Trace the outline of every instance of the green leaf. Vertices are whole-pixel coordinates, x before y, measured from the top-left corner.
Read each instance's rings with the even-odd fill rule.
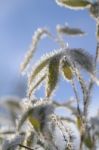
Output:
[[[57,32],[59,32],[61,34],[72,36],[78,36],[76,35],[81,36],[85,34],[86,33],[81,30],[82,29],[76,28],[72,28],[68,26],[61,26],[59,25],[55,28],[57,28]]]
[[[59,67],[60,57],[53,57],[50,61],[48,67],[48,71],[46,85],[46,96],[49,97],[50,97],[50,96],[55,88],[57,84],[59,75]]]
[[[19,144],[21,144],[24,140],[24,138],[20,135],[14,135],[14,137],[9,139],[5,138],[3,142],[2,147],[1,149],[4,150],[14,150],[18,148]],[[1,146],[1,145],[0,144],[0,146]]]
[[[19,101],[16,101],[16,99],[8,99],[5,103],[6,106],[10,109],[17,110],[15,109],[20,110],[22,109],[21,105]]]
[[[38,130],[42,128],[42,124],[45,124],[46,121],[48,116],[49,115],[53,113],[53,109],[54,109],[52,105],[52,104],[47,101],[39,101],[39,102],[37,101],[34,106],[33,106],[29,108],[28,107],[28,111],[27,109],[22,116],[21,120],[19,121],[18,128],[16,129],[20,130],[20,129],[26,120],[28,119],[32,125],[33,125],[36,130]]]
[[[80,117],[76,117],[77,121],[76,119],[76,124],[79,130],[81,130],[82,126],[82,122]]]
[[[61,5],[62,6],[74,9],[80,9],[88,7],[91,3],[90,2],[86,0],[87,1],[83,0],[56,0],[57,4]]]
[[[93,146],[93,142],[90,136],[87,136],[84,140],[85,145],[90,149],[92,149],[94,145]]]
[[[87,52],[82,49],[73,49],[70,51],[70,55],[72,63],[74,63],[75,65],[75,63],[79,65],[82,69],[84,69],[90,73],[93,74],[95,70],[95,63],[93,57]]]
[[[28,80],[29,80],[29,86],[31,84],[34,79],[40,72],[45,66],[46,68],[46,66],[48,63],[50,59],[50,56],[48,57],[40,60],[42,61],[38,62],[38,63],[31,72]]]
[[[36,131],[40,131],[40,121],[36,118],[34,118],[31,114],[28,119],[29,119],[30,122]]]
[[[38,85],[39,87],[45,78],[47,76],[45,74],[41,76],[36,82],[35,84],[33,81],[33,83],[28,90],[28,95],[30,98],[34,90],[36,90],[38,87]]]
[[[98,21],[99,15],[99,1],[96,2],[91,5],[91,6],[89,10],[90,10],[90,15],[97,21]]]
[[[18,130],[20,130],[20,129],[24,123],[33,112],[34,108],[32,107],[33,108],[29,108],[22,116],[21,120],[19,122],[18,126]]]
[[[34,142],[36,141],[34,140],[36,135],[35,135],[34,131],[31,131],[28,137],[27,138],[27,142],[26,143],[28,144],[25,144],[29,147],[33,147],[33,144],[36,144]]]
[[[99,40],[99,23],[97,26],[97,40]]]
[[[57,51],[52,51],[51,53],[44,55],[41,59],[35,66],[35,68],[33,65],[33,68],[31,72],[28,80],[29,80],[29,86],[31,83],[34,79],[40,72],[43,68],[44,70],[44,67],[46,67],[52,57],[53,58],[55,55],[57,57],[62,55],[62,50],[60,51],[61,50]]]
[[[66,61],[62,61],[62,69],[61,67],[62,71],[62,72],[65,78],[69,80],[71,80],[73,78],[73,74],[71,66],[68,62],[69,61],[64,60]]]
[[[6,97],[3,104],[6,108],[7,109],[9,114],[10,114],[10,118],[13,124],[13,126],[16,126],[16,121],[19,113],[22,112],[22,107],[20,101],[21,99],[17,97],[12,97],[14,96],[10,97]]]
[[[44,35],[46,35],[50,36],[50,34],[48,30],[43,28],[38,28],[35,32],[32,38],[32,43],[30,48],[27,52],[23,61],[20,67],[22,73],[26,68],[27,66],[30,62],[35,52],[39,41],[41,40]]]

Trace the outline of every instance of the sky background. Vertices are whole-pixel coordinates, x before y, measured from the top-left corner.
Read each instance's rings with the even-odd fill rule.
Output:
[[[26,86],[27,82],[26,77],[21,76],[20,71],[20,64],[22,61],[24,57],[25,52],[27,51],[31,43],[32,36],[35,30],[39,27],[46,27],[53,33],[55,33],[55,28],[57,24],[65,25],[66,23],[72,27],[76,27],[80,28],[84,31],[87,32],[87,35],[79,38],[80,37],[70,38],[72,37],[67,37],[65,38],[66,42],[68,42],[70,47],[73,48],[81,48],[85,49],[95,56],[96,42],[95,31],[96,29],[95,22],[89,15],[89,14],[88,10],[76,11],[71,10],[60,7],[53,1],[55,0],[0,0],[0,96],[3,97],[3,96],[16,95],[21,97],[25,97],[26,93]],[[71,96],[72,98],[73,93],[72,89],[69,83],[63,81],[65,80],[61,79],[55,95],[54,98],[58,100],[59,101],[63,101],[68,100]],[[52,51],[52,50],[60,48],[56,43],[48,39],[45,40],[45,39],[40,42],[36,55],[35,53],[34,61],[37,60],[46,52]],[[99,106],[99,94],[98,90],[99,90],[95,85],[94,91],[92,97],[92,102],[90,112],[91,110],[91,114],[94,114]],[[42,92],[38,90],[37,96],[40,97],[42,96]]]

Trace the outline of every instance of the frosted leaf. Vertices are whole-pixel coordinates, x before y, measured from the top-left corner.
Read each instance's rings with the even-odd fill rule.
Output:
[[[47,120],[48,114],[49,116],[52,112],[53,114],[53,109],[54,109],[52,105],[52,104],[47,101],[42,102],[44,101],[40,101],[36,103],[35,104],[33,107],[27,108],[29,109],[25,111],[20,121],[19,120],[18,129],[19,130],[26,120],[31,116],[34,116],[32,117],[39,121],[40,125],[41,123],[45,124]]]
[[[65,79],[68,80],[72,80],[73,76],[73,71],[71,65],[66,58],[66,60],[63,59],[61,62],[61,67],[62,73]]]
[[[17,150],[15,149],[19,146],[18,145],[22,143],[23,139],[21,135],[17,135],[17,136],[10,140],[6,140],[5,138],[2,148],[2,150],[8,150],[10,149]]]
[[[34,79],[40,72],[43,68],[44,70],[44,66],[45,68],[48,64],[51,58],[56,57],[60,57],[58,56],[62,57],[60,56],[64,54],[63,53],[62,49],[58,50],[57,51],[55,50],[51,52],[50,53],[43,56],[42,57],[38,63],[34,66],[33,67],[32,71],[31,71],[29,76],[28,79],[28,87]]]
[[[93,3],[90,8],[89,11],[90,9],[90,13],[92,17],[98,21],[99,19],[99,2],[98,1],[94,3]]]
[[[46,96],[49,97],[52,93],[56,86],[58,81],[59,73],[60,58],[61,57],[53,57],[53,59],[51,59],[48,65],[47,77],[46,84]]]
[[[36,50],[38,43],[40,40],[40,39],[44,37],[44,35],[46,35],[50,36],[50,34],[47,29],[38,28],[35,32],[32,39],[32,43],[30,47],[30,48],[26,54],[24,59],[20,67],[22,73],[24,71],[27,66],[30,62]]]
[[[75,145],[75,141],[79,139],[78,138],[76,135],[74,127],[73,129],[71,125],[70,127],[70,123],[68,123],[65,121],[60,120],[57,116],[53,115],[52,117],[52,121],[49,125],[49,131],[52,135],[52,139],[54,143],[59,150],[61,149],[63,150],[71,148],[69,149],[72,150],[78,150],[79,144],[78,145],[77,143],[78,147]],[[54,128],[52,128],[52,123],[54,126]],[[76,142],[76,143],[79,142],[79,141]],[[75,137],[75,140],[74,139]]]
[[[45,70],[43,69],[35,79],[29,86],[27,96],[31,97],[32,96],[32,92],[33,93],[40,88],[42,84],[44,79],[45,79],[46,75],[46,68]]]
[[[70,54],[71,60],[75,65],[75,63],[79,65],[84,69],[89,72],[93,74],[95,70],[95,63],[93,57],[87,52],[82,49],[71,49]]]
[[[76,35],[81,36],[85,34],[86,33],[81,30],[82,29],[76,28],[72,28],[68,26],[65,26],[57,25],[56,30],[57,28],[57,32],[59,32],[61,34],[72,36],[78,36]]]
[[[79,10],[77,9],[83,9],[89,6],[90,6],[91,3],[90,2],[86,0],[87,1],[83,0],[56,0],[56,3],[61,6],[67,7],[67,8]]]

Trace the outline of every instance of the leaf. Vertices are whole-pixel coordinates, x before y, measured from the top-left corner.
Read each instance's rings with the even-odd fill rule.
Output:
[[[82,122],[80,117],[76,117],[76,120],[77,118],[76,124],[79,130],[81,130],[82,126]]]
[[[17,129],[20,130],[20,129],[24,123],[33,112],[34,108],[32,107],[28,109],[22,116],[21,120],[19,122]]]
[[[0,134],[1,135],[5,135],[10,134],[8,135],[15,134],[15,131],[13,130],[9,131],[11,130],[3,130],[5,131],[1,131]]]
[[[73,62],[71,63],[76,65],[73,67],[76,67],[77,65],[80,66],[80,69],[84,69],[89,73],[91,78],[93,81],[94,82],[99,86],[99,80],[96,76],[95,61],[91,55],[87,52],[82,49],[72,49],[70,52],[70,58],[71,56],[70,60]]]
[[[53,57],[50,61],[48,66],[48,70],[46,84],[46,97],[50,97],[57,84],[59,75],[59,69],[60,57]]]
[[[81,68],[86,70],[87,71],[92,74],[95,72],[95,63],[93,57],[87,52],[82,49],[72,49],[70,52],[71,61],[75,64],[76,61],[76,65],[77,63],[80,67],[81,65]]]
[[[26,143],[28,144],[25,144],[29,147],[33,147],[33,144],[36,144],[34,143],[35,141],[35,136],[36,136],[34,132],[32,130],[27,138],[27,142]]]
[[[56,0],[56,3],[60,5],[61,6],[62,6],[73,9],[82,9],[87,7],[92,4],[90,2],[86,0],[87,1],[83,0]]]
[[[99,40],[99,23],[97,26],[97,40]]]
[[[62,71],[62,72],[65,78],[69,80],[71,80],[73,78],[73,74],[71,66],[68,62],[69,61],[64,60],[63,62],[62,60],[62,69],[61,67]]]
[[[59,55],[61,58],[62,52],[62,50],[58,50],[60,51],[52,51],[51,53],[44,55],[41,59],[35,66],[35,68],[33,65],[33,68],[31,72],[28,80],[29,80],[29,86],[34,79],[40,72],[45,66],[46,68],[46,64],[47,66],[51,58],[55,57],[54,56],[58,57]]]
[[[59,32],[61,34],[65,34],[71,36],[78,36],[76,35],[81,36],[85,34],[86,33],[81,30],[82,29],[76,28],[71,28],[67,26],[62,27],[62,26],[59,25],[55,28],[57,28],[57,32]]]
[[[7,105],[9,109],[15,109],[19,110],[22,109],[20,102],[13,99],[8,99],[5,103],[6,107]]]
[[[4,110],[8,112],[3,113],[6,115],[6,113],[9,114],[9,117],[7,118],[9,122],[10,120],[12,125],[13,123],[14,128],[16,125],[16,120],[18,119],[18,115],[21,111],[22,113],[22,109],[20,101],[21,99],[17,97],[12,96],[10,97],[11,96],[3,98],[3,102],[1,102],[1,106],[4,106],[2,108],[6,109]],[[7,121],[6,118],[5,121]]]
[[[46,76],[44,73],[41,77],[40,75],[40,77],[36,82],[35,84],[33,81],[33,85],[32,83],[30,87],[28,90],[28,95],[30,98],[32,94],[35,89],[39,86],[40,86],[41,82],[42,83]]]
[[[28,80],[29,82],[29,86],[31,84],[34,79],[40,72],[45,66],[46,68],[46,66],[48,63],[50,59],[50,56],[48,57],[44,59],[43,59],[39,62],[38,63],[31,72]]]
[[[85,145],[90,149],[92,149],[94,145],[92,140],[90,136],[87,136],[84,140]]]
[[[14,139],[9,140],[5,139],[2,146],[2,150],[13,150],[11,149],[16,150],[18,146],[18,145],[22,143],[24,139],[25,138],[20,135],[18,135],[13,138]]]
[[[27,119],[29,119],[29,121],[30,121],[33,126],[34,124],[35,129],[36,129],[40,126],[41,127],[42,122],[44,125],[47,119],[48,115],[52,114],[54,108],[53,107],[51,103],[48,103],[48,101],[40,101],[42,102],[38,101],[40,102],[35,103],[35,105],[29,108],[28,109],[26,112],[25,111],[20,121],[19,120],[18,129],[19,130]]]
[[[36,131],[40,131],[40,121],[36,118],[34,118],[31,114],[28,119],[29,119],[30,122]]]
[[[91,6],[89,10],[90,10],[90,15],[97,21],[98,21],[99,15],[99,1],[96,2],[91,5]]]
[[[32,43],[30,48],[26,54],[24,59],[20,67],[22,73],[26,68],[27,66],[30,62],[34,54],[37,47],[38,43],[43,36],[46,35],[50,36],[50,34],[47,29],[42,28],[38,28],[35,32],[32,39]]]
[[[2,138],[4,137],[0,137],[0,145],[2,145],[4,139]]]

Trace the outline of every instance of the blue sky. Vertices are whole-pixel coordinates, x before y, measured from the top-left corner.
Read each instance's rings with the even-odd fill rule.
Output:
[[[34,31],[39,27],[48,27],[49,30],[53,33],[55,33],[55,28],[56,24],[60,24],[63,25],[67,23],[72,27],[78,27],[82,29],[83,31],[87,32],[87,35],[83,37],[78,38],[80,37],[73,38],[67,37],[65,38],[66,42],[68,42],[70,47],[76,47],[74,48],[80,47],[85,49],[94,55],[95,54],[96,44],[95,31],[96,25],[95,27],[95,22],[90,16],[89,18],[89,14],[87,10],[78,11],[74,11],[69,9],[66,9],[55,4],[54,0],[2,0],[4,1],[0,1],[0,96],[14,95],[18,95],[22,97],[26,96],[25,95],[26,83],[26,78],[21,76],[19,69],[19,66],[23,58],[25,53],[29,47]],[[55,98],[64,100],[69,99],[69,97],[72,97],[72,92],[71,87],[69,83],[63,81],[63,78],[59,84],[59,88],[57,89]],[[43,53],[48,52],[56,48],[56,49],[60,47],[55,43],[48,39],[41,41],[37,52],[35,56],[34,60],[38,59]],[[98,101],[99,94],[98,89],[99,88],[95,87],[93,97],[92,96],[93,102],[91,106],[93,111],[95,111],[95,107],[99,105],[99,99]],[[41,96],[41,92],[38,92],[38,96]],[[64,88],[64,93],[63,91]]]

